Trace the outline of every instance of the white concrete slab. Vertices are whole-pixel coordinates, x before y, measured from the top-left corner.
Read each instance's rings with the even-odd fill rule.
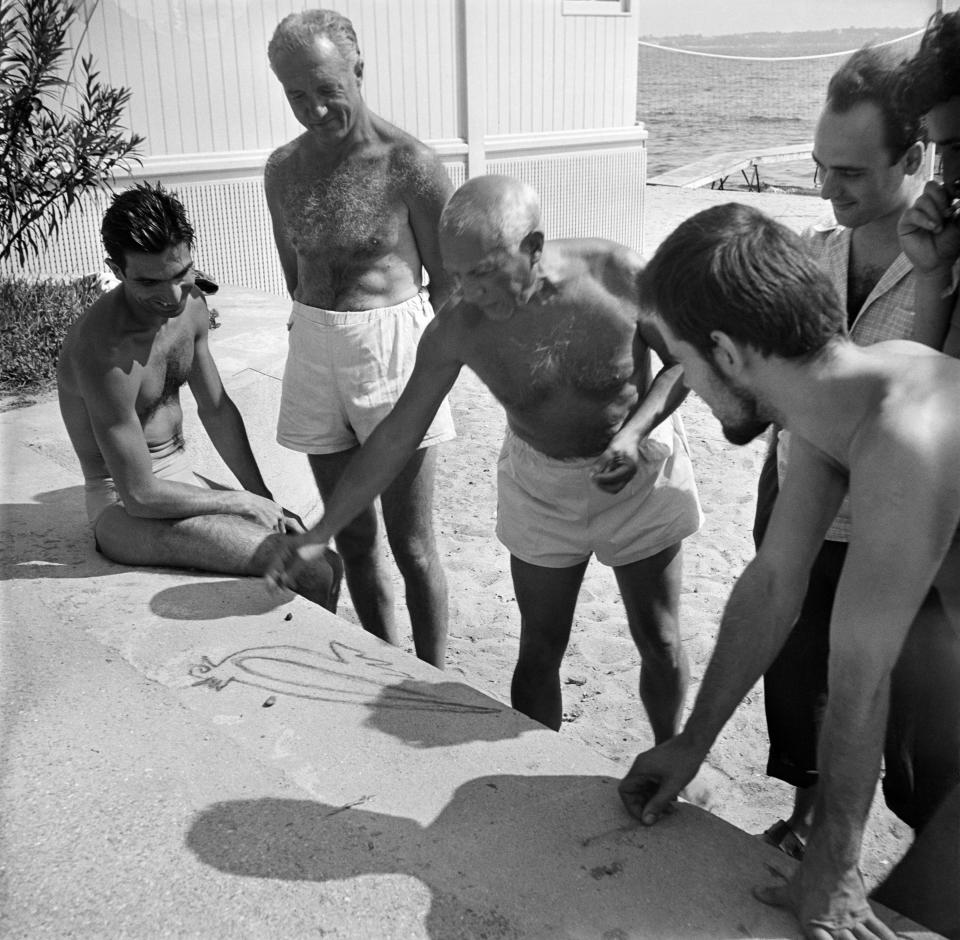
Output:
[[[0,821],[0,934],[7,936],[324,936],[341,938],[689,938],[798,936],[790,917],[755,902],[749,888],[790,872],[790,860],[715,817],[689,806],[651,830],[636,826],[616,798],[617,767],[596,753],[567,741],[501,704],[296,597],[270,595],[256,580],[117,567],[94,553],[82,508],[78,472],[53,402],[0,415],[5,467],[0,481],[2,622]],[[907,937],[929,936],[891,915]]]

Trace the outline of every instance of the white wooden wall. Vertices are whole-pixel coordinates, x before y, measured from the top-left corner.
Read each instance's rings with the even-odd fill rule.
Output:
[[[488,136],[621,128],[635,124],[637,13],[620,13],[620,0],[320,0],[352,18],[365,60],[365,96],[372,109],[421,139],[441,143]],[[92,54],[101,73],[112,84],[132,88],[126,126],[146,137],[144,153],[166,167],[197,154],[234,155],[269,151],[300,133],[267,61],[266,46],[277,23],[288,13],[311,5],[293,0],[84,0],[70,39],[79,56]],[[615,15],[574,15],[565,11],[592,8]]]

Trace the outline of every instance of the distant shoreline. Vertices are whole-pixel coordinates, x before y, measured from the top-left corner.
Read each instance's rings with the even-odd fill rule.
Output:
[[[701,34],[645,35],[639,37],[639,41],[698,52],[728,55],[774,57],[839,54],[869,44],[885,43],[902,38],[924,27],[924,23],[911,27],[896,28],[852,27],[843,29],[784,32],[750,32],[705,36]]]

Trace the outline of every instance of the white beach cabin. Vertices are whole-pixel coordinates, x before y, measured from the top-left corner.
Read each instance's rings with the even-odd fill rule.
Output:
[[[324,0],[353,20],[365,62],[364,95],[371,109],[438,150],[454,185],[484,173],[507,173],[528,181],[541,195],[547,237],[603,236],[642,250],[646,131],[636,120],[639,0]],[[180,194],[197,232],[196,260],[221,283],[286,294],[262,189],[262,168],[270,151],[301,132],[267,63],[267,43],[279,19],[305,4],[284,0],[84,0],[69,39],[77,58],[91,54],[103,80],[132,89],[125,126],[146,137],[141,168],[115,182],[120,187],[132,180],[160,180]],[[103,269],[99,224],[109,196],[98,192],[72,214],[47,252],[28,271],[73,276]]]

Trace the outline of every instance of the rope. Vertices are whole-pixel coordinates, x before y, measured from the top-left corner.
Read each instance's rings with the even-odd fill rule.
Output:
[[[666,46],[659,44],[638,40],[638,45],[674,53],[708,58],[747,61],[760,61],[771,62],[813,60],[852,55],[856,49],[838,52],[800,56],[767,57],[737,56],[703,52]],[[876,44],[873,48],[879,48],[901,42],[922,35],[926,31],[922,28],[903,36]]]

